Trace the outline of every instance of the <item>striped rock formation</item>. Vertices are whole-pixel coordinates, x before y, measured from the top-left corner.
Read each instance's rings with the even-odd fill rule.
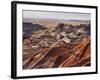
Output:
[[[68,67],[75,67],[90,66],[91,64],[91,53],[90,46],[91,44],[90,37],[85,37],[87,38],[84,38],[80,41],[74,44],[62,42],[62,43],[61,45],[58,41],[54,46],[53,44],[50,48],[46,48],[42,49],[35,53],[31,53],[33,52],[29,50],[26,54],[23,54],[23,69],[36,69],[49,68],[53,68]]]

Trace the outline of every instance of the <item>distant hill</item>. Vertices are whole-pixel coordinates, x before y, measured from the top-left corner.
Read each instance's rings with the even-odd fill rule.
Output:
[[[36,24],[24,22],[23,25],[23,34],[29,35],[29,37],[32,33],[32,32],[40,30],[44,30],[47,29],[43,26],[39,24]]]

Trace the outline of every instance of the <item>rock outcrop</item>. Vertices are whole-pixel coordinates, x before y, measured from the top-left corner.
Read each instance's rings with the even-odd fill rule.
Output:
[[[90,47],[91,43],[90,45],[91,40],[90,42],[90,37],[85,37],[87,38],[84,38],[78,42],[74,44],[63,42],[59,43],[61,42],[58,42],[50,47],[51,48],[44,48],[39,51],[38,52],[33,54],[33,53],[28,54],[24,54],[23,68],[26,69],[35,69],[36,67],[36,69],[40,68],[38,69],[43,68],[50,68],[65,67],[73,67],[90,66],[91,64]]]

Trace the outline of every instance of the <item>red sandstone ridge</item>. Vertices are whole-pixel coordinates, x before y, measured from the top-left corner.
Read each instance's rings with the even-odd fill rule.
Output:
[[[91,64],[91,58],[90,54],[91,56],[90,52],[91,54],[90,49],[90,41],[91,43],[89,36],[88,38],[84,38],[80,41],[79,42],[74,44],[62,42],[60,45],[58,41],[58,43],[54,45],[49,48],[45,48],[40,51],[39,51],[36,53],[30,54],[26,54],[24,55],[23,68],[26,69],[45,68],[50,68],[65,67],[75,67],[80,66],[78,67],[85,66],[90,66]]]

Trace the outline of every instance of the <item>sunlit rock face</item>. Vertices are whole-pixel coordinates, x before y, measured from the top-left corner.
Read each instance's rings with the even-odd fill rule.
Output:
[[[22,31],[24,32],[23,38],[23,69],[34,69],[51,68],[69,67],[78,67],[87,66],[91,66],[91,54],[90,47],[91,43],[90,32],[90,24],[81,24],[76,26],[63,24],[64,23],[60,23],[56,26],[52,28],[51,29],[40,25],[41,24],[24,23],[24,26],[22,27],[26,28]]]
[[[41,50],[42,51],[29,55],[31,54],[25,54],[24,57],[26,56],[28,58],[24,59],[24,61],[23,68],[26,69],[42,68],[50,68],[65,67],[76,67],[81,66],[79,67],[85,66],[89,66],[91,65],[90,54],[91,56],[90,51],[90,38],[89,37],[82,39],[82,40],[75,44],[68,43],[64,42],[58,43],[54,45],[49,48],[45,48]]]

